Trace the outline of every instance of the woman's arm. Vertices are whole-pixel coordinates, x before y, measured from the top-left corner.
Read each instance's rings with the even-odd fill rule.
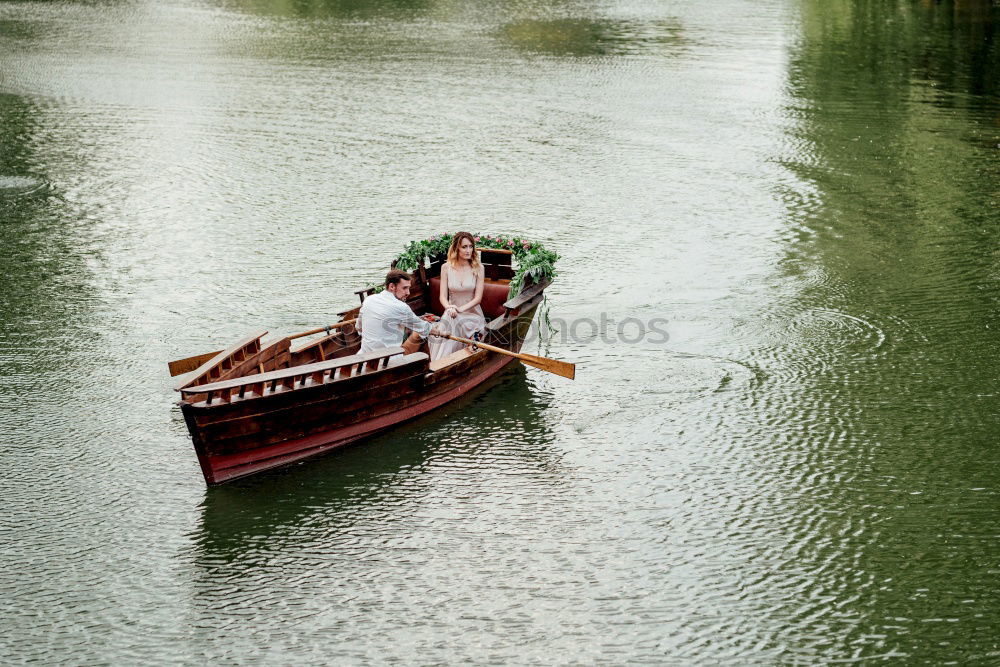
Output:
[[[474,297],[469,302],[458,308],[458,312],[466,312],[478,306],[481,302],[484,290],[484,283],[485,271],[484,267],[480,264],[476,277],[476,285]]]
[[[447,310],[450,306],[448,299],[448,283],[447,270],[448,266],[446,262],[442,264],[440,276],[439,299],[442,305],[443,309]]]
[[[444,310],[443,314],[447,314],[449,309],[454,309],[457,315],[457,309],[449,302],[448,297],[449,293],[448,286],[448,279],[449,267],[446,261],[442,264],[440,276],[440,282],[439,299]]]

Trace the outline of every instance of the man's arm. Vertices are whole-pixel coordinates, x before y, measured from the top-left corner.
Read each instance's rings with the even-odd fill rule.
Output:
[[[430,333],[433,325],[417,316],[405,302],[399,301],[399,306],[398,310],[401,323],[403,326],[419,334],[422,338],[426,338]]]

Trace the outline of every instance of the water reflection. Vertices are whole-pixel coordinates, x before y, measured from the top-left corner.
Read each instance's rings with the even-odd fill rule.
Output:
[[[266,14],[304,18],[320,18],[329,17],[351,19],[395,18],[399,19],[412,18],[433,8],[441,3],[437,0],[251,0],[237,3],[230,0],[220,0],[221,3],[234,10]]]
[[[767,455],[781,466],[766,486],[786,486],[789,497],[785,545],[760,557],[780,561],[785,585],[795,588],[801,600],[790,622],[799,628],[788,650],[813,658],[890,655],[936,659],[981,657],[971,645],[961,646],[945,631],[934,646],[920,637],[927,625],[950,619],[980,629],[1000,622],[997,611],[985,602],[997,588],[985,576],[991,546],[974,536],[1000,531],[994,498],[980,491],[1000,486],[997,466],[976,466],[997,436],[989,387],[995,385],[995,367],[981,361],[997,358],[995,287],[988,289],[993,250],[999,241],[994,201],[1000,168],[994,147],[1000,137],[993,120],[997,78],[996,20],[1000,9],[988,2],[891,4],[852,0],[834,2],[802,1],[802,39],[791,51],[789,116],[795,120],[782,162],[796,177],[782,193],[790,226],[781,267],[798,291],[761,318],[756,354],[776,384],[760,403],[760,421],[772,437],[781,432],[788,442]],[[837,640],[809,641],[811,627],[833,623]]]
[[[0,166],[0,178],[29,178],[29,174],[34,162],[30,148],[31,139],[35,131],[37,108],[19,96],[0,93]]]
[[[393,430],[388,433],[318,459],[206,490],[200,528],[195,536],[196,562],[209,573],[218,564],[239,563],[248,576],[261,559],[317,540],[338,542],[348,538],[354,524],[376,521],[390,534],[401,515],[422,504],[439,476],[492,465],[514,466],[522,475],[541,474],[558,482],[561,464],[545,447],[552,434],[545,420],[546,397],[535,390],[522,367],[510,369],[444,409]]]
[[[41,112],[37,105],[19,96],[0,93],[0,245],[3,249],[4,269],[0,283],[0,332],[10,337],[31,336],[29,348],[17,346],[14,360],[42,343],[69,342],[65,335],[68,329],[78,327],[92,295],[88,285],[89,268],[78,252],[73,228],[66,223],[67,205],[45,179],[39,176],[41,159],[37,154],[44,131],[39,122]]]
[[[632,54],[650,51],[676,51],[685,46],[686,41],[679,23],[661,20],[645,23],[622,20],[583,18],[565,18],[552,20],[538,19],[525,19],[505,25],[501,32],[502,38],[519,49],[546,54],[564,56],[579,56]]]
[[[523,368],[515,368],[448,408],[365,443],[318,460],[207,491],[193,540],[179,555],[188,573],[184,625],[193,629],[195,641],[211,654],[221,650],[243,656],[260,654],[261,646],[279,647],[289,640],[289,628],[298,627],[305,636],[326,636],[309,651],[320,650],[340,658],[365,662],[374,645],[351,627],[378,619],[383,641],[394,626],[407,634],[390,641],[407,653],[427,637],[411,628],[440,625],[469,587],[495,588],[499,579],[491,569],[507,561],[522,548],[517,526],[529,519],[539,489],[552,497],[565,490],[565,467],[552,450],[548,397],[533,385]],[[479,600],[484,617],[505,624],[503,598]],[[229,628],[222,643],[215,630],[221,623]],[[398,567],[408,572],[403,579],[390,574]]]

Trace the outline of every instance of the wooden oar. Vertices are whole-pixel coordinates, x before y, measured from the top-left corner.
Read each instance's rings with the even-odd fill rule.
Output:
[[[466,338],[445,334],[431,334],[439,337],[461,342],[487,350],[519,359],[525,364],[571,379],[575,379],[575,364],[544,357],[515,352]]]
[[[183,374],[191,371],[197,368],[207,361],[211,359],[221,351],[217,351],[205,353],[186,358],[168,362],[168,365],[171,377]],[[358,319],[352,319],[339,322],[328,326],[316,328],[311,330],[292,335],[288,337],[291,340],[314,334],[337,329],[347,325],[356,323]]]
[[[323,327],[319,327],[314,329],[289,336],[289,340],[290,340],[327,331],[328,330],[333,330],[338,329],[347,325],[356,323],[358,319],[347,320]]]

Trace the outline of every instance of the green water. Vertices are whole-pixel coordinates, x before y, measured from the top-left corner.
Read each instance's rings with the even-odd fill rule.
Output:
[[[0,658],[4,663],[667,664],[1000,664],[1000,402],[1000,6],[989,2],[767,0],[759,2],[341,0],[96,2],[0,2],[0,496]],[[457,230],[521,234],[562,254],[549,302],[559,333],[531,350],[578,363],[576,382],[519,367],[455,405],[360,446],[302,465],[206,490],[164,362],[217,348],[263,326],[278,336],[332,321],[410,239]]]

